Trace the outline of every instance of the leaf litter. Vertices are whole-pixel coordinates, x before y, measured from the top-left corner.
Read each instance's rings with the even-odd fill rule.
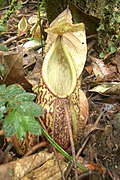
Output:
[[[118,51],[109,61],[111,65],[110,67],[108,63],[104,63],[104,60],[100,59],[94,60],[91,58],[90,63],[94,65],[92,65],[92,71],[90,71],[90,74],[84,70],[83,70],[87,51],[84,31],[82,31],[82,34],[76,32],[68,33],[64,34],[63,40],[67,47],[71,52],[71,56],[77,60],[78,66],[76,67],[78,76],[83,71],[83,76],[82,85],[87,92],[87,97],[89,97],[90,114],[88,124],[94,124],[85,134],[89,134],[90,138],[88,142],[84,148],[82,154],[81,154],[87,162],[91,162],[92,170],[96,170],[102,174],[101,169],[103,166],[106,168],[106,172],[105,177],[109,179],[113,179],[113,177],[117,179],[120,177],[119,171],[120,167],[119,163],[120,161],[119,157],[120,141],[120,137],[119,133],[120,127],[120,117],[116,115],[120,110],[119,83],[120,71],[118,58],[119,60]],[[8,74],[7,78],[6,83],[10,84],[12,83],[25,84],[25,88],[31,89],[31,86],[25,78],[25,69],[23,72],[23,62],[25,58],[24,55],[20,58],[16,58],[16,52],[15,54],[15,58],[11,59],[11,53],[5,54],[3,52],[1,58],[7,68],[6,71]],[[35,60],[34,64],[36,68],[32,67],[33,66],[32,59],[30,64],[26,63],[27,75],[31,79],[33,75],[34,79],[33,89],[35,89],[38,84],[36,80],[40,74],[38,64],[39,64],[41,66],[42,60],[38,63]],[[21,43],[23,44],[27,41],[26,39],[22,40],[23,36],[21,36],[21,41],[20,39],[16,39],[9,43],[8,48],[13,52]],[[11,37],[17,34],[17,30],[13,23],[15,17],[17,23],[19,21],[15,14],[14,17],[12,16],[10,24],[10,31],[15,33],[11,33]],[[51,45],[56,39],[56,34],[51,34],[53,35],[48,35],[47,41],[46,52],[50,49]],[[71,15],[68,11],[68,15],[63,14],[66,12],[62,13],[59,18],[63,20],[64,15],[67,22],[72,23],[71,19]],[[102,110],[103,114],[100,118],[96,129],[94,126],[95,121],[101,113]],[[7,60],[4,60],[6,56],[6,59],[10,58],[10,65],[8,68]],[[3,40],[9,37],[6,31],[6,35],[3,35]],[[1,175],[6,173],[2,173],[4,164],[2,165],[0,169]],[[93,52],[89,55],[96,58],[96,54]],[[0,139],[1,148],[3,145],[2,136]],[[32,161],[30,156],[29,160],[32,165],[34,161]],[[11,68],[13,61],[17,63]],[[114,76],[110,76],[112,72],[114,72]],[[57,21],[55,19],[51,26]],[[76,54],[78,54],[78,57],[81,56],[79,60]],[[8,174],[4,177],[8,178]],[[33,175],[29,175],[29,178],[33,176]],[[31,78],[29,73],[32,73]],[[11,155],[8,152],[7,156]],[[95,165],[97,165],[102,165],[99,167]],[[83,53],[80,52],[81,48]],[[30,83],[33,80],[29,80]],[[100,92],[100,95],[96,94]],[[18,62],[14,61],[17,59]],[[80,61],[82,58],[83,62]],[[81,142],[82,143],[84,138],[83,138]],[[27,55],[29,55],[29,50]],[[12,156],[12,161],[14,158]],[[25,11],[22,12],[25,14]],[[92,128],[93,132],[91,133]],[[3,151],[3,148],[0,149]],[[7,165],[9,166],[9,162]],[[48,162],[47,160],[44,161]],[[96,176],[99,177],[100,175]],[[102,131],[99,130],[102,129]]]

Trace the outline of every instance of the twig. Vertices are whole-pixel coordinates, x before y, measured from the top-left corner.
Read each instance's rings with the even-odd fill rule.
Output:
[[[40,10],[41,12],[40,2],[41,1],[37,0],[38,2],[38,11],[39,19],[40,33],[40,39],[42,51],[42,57],[43,55],[43,47],[42,34],[43,34],[42,31],[43,33],[41,21]]]
[[[97,36],[97,34],[93,34],[91,35],[90,35],[86,37],[87,39],[96,38]]]
[[[89,59],[90,57],[93,62],[99,61],[102,60],[91,55],[89,55]]]
[[[85,147],[90,137],[90,135],[88,136],[87,137],[82,145],[82,148],[81,146],[76,155],[76,159],[78,159],[78,158]],[[73,163],[71,163],[68,167],[66,171],[66,175],[64,176],[67,178],[73,166]],[[94,124],[95,125],[97,125],[100,119],[104,113],[106,111],[104,111],[100,112],[100,113]]]
[[[30,155],[37,150],[42,147],[45,147],[47,143],[44,141],[42,142],[41,142],[36,145],[29,150],[24,156],[25,157]]]
[[[53,150],[55,154],[56,160],[58,164],[59,169],[61,173],[62,180],[65,180],[64,174],[62,170],[61,165],[59,161],[59,158],[58,158],[56,149],[53,147]]]
[[[93,177],[93,179],[95,179],[95,180],[98,179],[98,180],[101,180],[102,179],[103,180],[103,178],[102,177],[101,174],[98,174],[97,171],[89,171],[79,175],[79,178],[81,180],[81,179],[92,179],[92,177]],[[94,176],[91,176],[91,175],[94,175]],[[94,176],[96,176],[94,177]]]
[[[18,36],[16,36],[9,38],[9,39],[2,43],[2,44],[7,45],[18,38]]]
[[[66,104],[64,108],[65,110],[66,116],[68,127],[69,135],[70,137],[71,147],[73,159],[73,163],[75,170],[75,179],[78,180],[77,166],[77,164],[75,152],[74,144],[72,132],[70,121],[70,118],[69,117],[67,105]]]
[[[94,124],[95,125],[97,125],[99,121],[103,115],[105,111],[104,109],[103,111],[101,111],[97,119]]]
[[[88,51],[91,50],[91,49],[94,45],[96,42],[96,40],[94,39],[89,43],[88,44],[87,49]]]
[[[67,153],[64,149],[60,148],[62,147],[60,146],[48,135],[46,131],[42,128],[42,132],[45,137],[58,151],[66,158],[71,162],[73,162],[73,157]],[[83,171],[87,171],[87,168],[80,163],[78,161],[77,164],[78,168],[79,168]]]
[[[83,150],[88,141],[90,136],[88,136],[85,140],[83,144],[82,145],[82,146],[78,151],[76,155],[76,159],[78,159],[79,156]],[[65,177],[67,178],[70,173],[71,170],[73,166],[73,163],[71,163],[68,167],[65,174],[66,174]]]
[[[114,52],[111,52],[107,53],[104,57],[104,61],[109,58],[112,57],[110,56],[116,52],[112,53]]]
[[[87,143],[90,137],[89,135],[85,140],[83,144],[82,143],[82,147],[78,150],[76,157],[76,159],[77,159],[83,150]]]
[[[104,58],[104,61],[110,57],[111,55],[115,53],[116,52],[112,53],[114,52],[110,52],[106,54]],[[118,47],[116,51],[117,53],[120,49],[120,47]]]

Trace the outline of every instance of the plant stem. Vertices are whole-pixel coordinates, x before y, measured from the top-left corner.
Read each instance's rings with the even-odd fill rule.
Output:
[[[71,156],[57,144],[46,132],[41,126],[42,130],[42,132],[46,138],[58,151],[71,162],[73,162],[73,157]],[[81,164],[77,162],[77,166],[83,171],[87,171],[87,168],[85,167]]]
[[[41,10],[40,1],[38,0],[38,9],[39,19],[40,33],[40,39],[42,51],[42,57],[43,55],[43,47],[42,34],[43,30],[42,29],[41,19],[40,12]]]
[[[7,10],[5,15],[1,21],[0,25],[1,24],[2,25],[6,24],[6,23],[8,20],[11,14],[14,12],[18,2],[18,0],[12,0],[12,1],[8,10]]]
[[[68,108],[66,104],[64,108],[65,110],[67,120],[68,128],[70,140],[72,153],[73,159],[73,163],[75,170],[75,180],[78,180],[77,166],[77,162],[75,152],[74,144],[72,131],[70,121],[68,110]]]

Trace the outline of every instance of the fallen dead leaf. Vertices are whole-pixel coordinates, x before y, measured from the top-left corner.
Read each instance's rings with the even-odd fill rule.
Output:
[[[0,58],[0,63],[4,66],[5,70],[5,74],[3,78],[3,79],[0,80],[0,83],[3,84],[3,83],[7,85],[14,84],[16,83],[21,85],[25,90],[30,91],[31,91],[32,86],[29,83],[25,78],[23,68],[23,55],[22,53],[8,52],[9,53],[4,53]]]
[[[89,56],[93,62],[92,61],[93,71],[96,77],[103,78],[106,76],[108,76],[110,73],[111,75],[111,73],[110,69],[106,67],[103,61],[103,60],[96,58],[92,56]]]
[[[104,62],[102,59],[99,59],[95,57],[89,55],[90,59],[91,57],[92,62],[92,66],[93,72],[96,78],[96,82],[115,81],[119,81],[120,79],[119,72],[117,70],[116,66],[110,63],[106,64]]]
[[[102,94],[109,94],[107,95],[114,94],[118,94],[119,96],[120,92],[120,82],[109,82],[111,83],[106,82],[106,83],[101,84],[89,90],[91,92],[96,92]]]
[[[83,157],[79,156],[78,159],[79,162],[83,164],[84,164],[84,165],[88,170],[93,171],[97,171],[101,174],[103,175],[107,172],[106,171],[105,167],[100,164],[91,162],[89,162],[83,159]],[[78,169],[78,173],[81,174],[82,173],[80,169]]]
[[[61,180],[61,174],[57,161],[55,159],[51,159],[49,160],[44,164],[38,168],[34,170],[23,178],[22,179],[22,180],[26,180],[26,178],[29,179],[33,178],[33,177],[37,180],[43,180],[47,179],[51,178],[49,179],[54,179],[57,173],[57,180]],[[67,165],[68,164],[63,161],[60,161],[61,168],[63,172],[66,170]]]
[[[102,131],[105,130],[99,127],[97,126],[99,125],[93,124],[87,124],[84,130],[84,133],[83,133],[86,138],[91,132],[92,132],[96,130],[98,130]]]

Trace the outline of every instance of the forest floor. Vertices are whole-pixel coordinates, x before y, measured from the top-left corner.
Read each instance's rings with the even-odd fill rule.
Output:
[[[116,180],[120,179],[120,115],[118,116],[119,111],[120,113],[120,48],[113,54],[110,53],[106,55],[104,59],[100,59],[98,53],[99,47],[97,44],[96,35],[88,35],[87,40],[88,50],[87,59],[82,76],[82,88],[86,95],[88,99],[89,105],[89,116],[87,124],[89,124],[87,132],[88,136],[82,139],[80,145],[82,149],[80,156],[88,165],[92,172],[90,172],[79,174],[79,179],[103,179]],[[20,54],[22,51],[22,67],[20,61],[12,68],[9,67],[9,72],[7,78],[3,81],[7,85],[17,83],[22,85],[27,91],[31,91],[37,87],[39,83],[40,69],[42,65],[43,58],[41,54],[42,53],[38,53],[38,49],[42,49],[39,44],[36,48],[27,49],[23,48],[23,44],[25,44],[31,36],[30,31],[30,25],[28,25],[28,29],[24,34],[18,30],[18,24],[23,15],[27,20],[31,17],[36,14],[37,10],[37,5],[24,5],[22,9],[18,10],[12,14],[8,21],[8,30],[5,32],[1,32],[0,37],[0,42],[8,47],[9,52],[4,52],[0,51],[0,64],[2,58],[6,59],[10,59],[11,54]],[[5,139],[3,135],[0,135],[0,157],[1,155],[0,162],[1,163],[0,170],[0,175],[4,180],[8,179],[6,167],[3,171],[3,166],[19,158],[23,159],[25,155],[20,155],[16,154],[14,148],[7,150],[8,144]],[[5,10],[0,10],[0,18],[2,19],[7,9],[3,9]],[[46,22],[46,18],[43,13],[43,25],[45,26]],[[47,146],[44,142],[41,146],[43,145],[42,150],[43,151]],[[11,59],[9,64],[12,64],[13,59]],[[44,37],[44,41],[47,39]],[[48,177],[43,179],[49,179]],[[33,177],[29,178],[26,179],[30,179]],[[37,179],[41,179],[40,177]]]

